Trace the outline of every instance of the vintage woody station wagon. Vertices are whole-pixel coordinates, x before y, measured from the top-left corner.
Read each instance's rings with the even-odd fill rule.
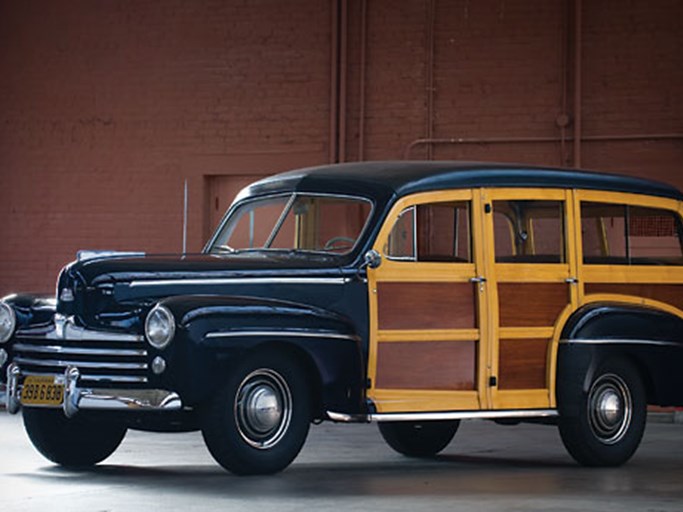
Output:
[[[644,432],[647,404],[683,406],[683,310],[682,193],[667,185],[614,175],[508,165],[443,162],[376,162],[326,166],[281,174],[248,186],[237,198],[201,255],[170,256],[112,253],[83,253],[60,273],[56,297],[10,295],[0,302],[0,354],[7,410],[15,414],[22,407],[25,427],[35,447],[51,461],[68,466],[92,465],[106,458],[117,448],[128,428],[163,431],[201,430],[210,452],[223,467],[238,474],[271,473],[285,468],[300,451],[312,421],[378,422],[383,437],[393,449],[410,456],[435,455],[451,441],[461,419],[480,418],[503,422],[536,421],[557,424],[569,453],[584,465],[618,465],[631,458]]]

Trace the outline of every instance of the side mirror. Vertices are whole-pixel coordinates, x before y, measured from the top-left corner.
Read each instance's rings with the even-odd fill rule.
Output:
[[[374,269],[380,266],[382,262],[382,258],[379,252],[373,249],[366,252],[364,256],[364,266],[370,268]]]

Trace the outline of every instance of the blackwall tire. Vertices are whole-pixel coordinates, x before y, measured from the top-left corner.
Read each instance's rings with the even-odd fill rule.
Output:
[[[407,422],[382,422],[378,424],[381,435],[389,446],[397,452],[410,457],[427,457],[434,456],[445,448],[452,440],[459,426],[459,420],[451,421]]]
[[[117,423],[98,421],[91,421],[80,413],[72,418],[67,418],[60,409],[54,409],[24,408],[22,412],[23,420],[26,431],[34,447],[47,459],[57,464],[67,467],[87,467],[92,466],[108,458],[118,447],[124,439],[126,432],[126,427]]]
[[[576,461],[585,466],[605,467],[622,465],[630,459],[640,444],[646,424],[646,397],[642,380],[636,368],[626,360],[612,359],[604,362],[595,373],[587,391],[582,391],[579,400],[578,414],[571,416],[560,416],[559,425],[560,435],[567,450]]]
[[[214,458],[222,467],[237,475],[272,474],[285,469],[299,453],[307,437],[311,419],[311,409],[310,396],[304,372],[299,364],[292,358],[272,353],[268,353],[251,357],[234,370],[204,412],[202,420],[202,433],[207,447]]]

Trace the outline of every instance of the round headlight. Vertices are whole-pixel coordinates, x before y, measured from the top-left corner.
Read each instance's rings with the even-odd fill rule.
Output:
[[[0,343],[5,343],[10,339],[14,332],[16,325],[16,315],[13,308],[7,303],[0,301]]]
[[[165,307],[161,305],[156,305],[149,313],[145,322],[145,334],[147,339],[152,346],[158,349],[163,349],[170,343],[174,336],[175,332],[175,320],[171,312]]]

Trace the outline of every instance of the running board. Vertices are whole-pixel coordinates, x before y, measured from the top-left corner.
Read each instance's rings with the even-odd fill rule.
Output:
[[[434,421],[450,420],[473,419],[520,419],[543,418],[557,417],[558,413],[556,409],[535,409],[533,410],[502,410],[468,411],[434,412],[400,413],[378,413],[366,415],[353,415],[328,411],[327,416],[331,421],[348,423],[371,422]]]

